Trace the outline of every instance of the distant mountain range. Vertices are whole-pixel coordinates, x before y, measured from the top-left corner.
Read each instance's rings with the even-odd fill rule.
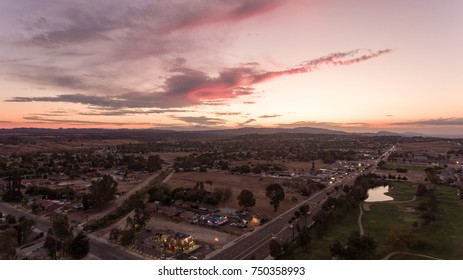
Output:
[[[225,135],[236,136],[250,134],[264,134],[287,133],[319,134],[342,135],[351,135],[374,136],[391,136],[414,137],[429,137],[424,134],[410,132],[402,133],[398,133],[386,131],[381,131],[374,133],[363,133],[347,132],[338,130],[334,130],[322,128],[308,127],[286,128],[263,128],[247,127],[245,128],[230,129],[218,130],[208,130],[199,132],[207,133],[211,133],[219,135]]]
[[[106,129],[92,128],[84,129],[76,128],[58,129],[36,128],[24,128],[0,129],[0,135],[55,135],[78,134],[100,134],[105,133],[132,134],[144,133],[151,134],[167,134],[171,135],[176,134],[191,134],[209,136],[236,136],[252,134],[265,134],[288,133],[315,134],[344,135],[378,136],[390,136],[413,137],[434,137],[423,134],[410,132],[404,133],[398,133],[387,131],[381,131],[374,133],[358,133],[341,131],[322,128],[308,127],[286,128],[269,128],[243,127],[245,128],[227,129],[218,129],[220,130],[206,129],[202,128],[197,130],[181,131],[170,129]]]

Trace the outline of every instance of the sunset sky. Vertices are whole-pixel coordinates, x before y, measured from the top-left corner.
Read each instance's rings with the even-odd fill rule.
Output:
[[[0,5],[0,128],[37,127],[154,128],[187,129],[257,127],[294,127],[309,126],[360,132],[386,130],[400,132],[463,135],[463,0],[291,0],[283,1],[261,0],[156,1],[140,0],[127,1],[45,0],[1,0]]]

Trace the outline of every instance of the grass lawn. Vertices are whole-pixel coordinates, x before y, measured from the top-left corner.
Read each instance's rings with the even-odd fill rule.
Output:
[[[416,193],[417,187],[417,186],[401,182],[390,182],[389,185],[390,186],[389,191],[385,193],[385,194],[394,198],[394,201],[407,201],[413,199]]]
[[[389,202],[369,203],[370,211],[365,212],[362,220],[365,232],[375,239],[378,245],[374,258],[381,259],[392,251],[401,251],[432,256],[443,259],[463,259],[463,204],[458,198],[454,189],[446,186],[436,186],[439,211],[437,221],[430,225],[420,225],[422,221],[420,212],[415,209],[425,198],[419,198],[411,202],[397,203]],[[345,242],[350,233],[358,229],[357,219],[359,212],[354,211],[347,214],[341,222],[331,226],[323,239],[319,240],[313,239],[312,243],[303,248],[297,248],[294,253],[289,259],[330,259],[330,247],[336,239]],[[411,200],[416,192],[416,186],[407,183],[393,182],[393,188],[386,194],[394,198],[396,202]],[[400,255],[392,259],[423,259],[420,257]],[[406,240],[407,244],[414,244],[408,247],[400,240]],[[394,244],[391,240],[397,240]]]
[[[386,163],[388,164],[384,164],[383,167],[389,169],[394,170],[398,168],[407,169],[405,170],[414,171],[420,171],[424,172],[426,168],[426,167],[421,166],[407,165],[396,164]]]

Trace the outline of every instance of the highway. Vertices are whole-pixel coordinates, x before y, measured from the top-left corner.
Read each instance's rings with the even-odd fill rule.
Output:
[[[334,187],[344,185],[352,185],[356,177],[366,172],[373,172],[380,160],[387,158],[394,148],[394,146],[382,155],[373,161],[370,165],[362,167],[350,175],[335,183],[329,184],[326,188],[311,196],[311,197],[273,219],[266,224],[228,244],[222,249],[212,253],[206,257],[209,259],[218,260],[226,260],[261,259],[266,259],[269,255],[269,243],[272,238],[276,238],[280,240],[291,239],[293,235],[293,230],[288,222],[294,215],[294,214],[302,205],[307,204],[311,206],[311,212],[307,219],[307,225],[312,224],[314,214],[318,212],[328,196],[337,194]]]

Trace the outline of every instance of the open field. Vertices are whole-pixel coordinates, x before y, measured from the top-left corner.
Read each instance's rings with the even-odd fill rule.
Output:
[[[425,180],[427,177],[425,170],[426,167],[420,166],[405,165],[391,164],[385,164],[384,167],[389,168],[391,169],[389,170],[377,169],[375,173],[382,176],[387,176],[390,174],[396,176],[406,176],[408,180],[409,181],[419,183],[425,183]],[[401,168],[409,170],[407,171],[409,172],[405,173],[396,172],[395,168]]]
[[[409,181],[419,183],[426,183],[425,178],[427,177],[425,172],[417,171],[410,171],[406,173],[401,173],[397,172],[394,170],[377,170],[373,173],[383,176],[387,176],[390,174],[396,176],[406,176],[408,180]]]
[[[176,158],[179,157],[183,157],[187,156],[191,154],[190,152],[160,152],[156,153],[150,153],[154,155],[159,155],[159,157],[167,163],[169,164],[173,164],[174,163]]]
[[[312,162],[308,162],[290,161],[281,161],[281,164],[289,171],[299,171],[303,169],[303,170],[308,171],[312,168]],[[316,170],[321,169],[325,169],[329,168],[332,164],[327,164],[320,160],[316,160],[314,161]]]
[[[455,141],[451,141],[441,140],[439,141],[424,142],[408,143],[401,143],[399,147],[401,151],[408,152],[425,152],[446,153],[448,150],[461,148]]]
[[[91,148],[99,147],[103,147],[126,144],[133,143],[131,144],[141,143],[137,140],[129,139],[99,139],[89,140],[91,139],[80,140],[78,139],[70,141],[65,141],[53,139],[40,138],[30,144],[12,145],[8,144],[0,145],[0,154],[26,153],[39,151],[44,152],[50,152],[64,150],[86,149]]]
[[[384,168],[388,168],[394,170],[398,168],[405,169],[409,171],[420,171],[424,172],[426,168],[427,167],[421,166],[409,165],[393,164],[389,163],[383,165]]]
[[[269,203],[269,199],[265,196],[266,186],[271,183],[280,183],[284,185],[284,180],[272,178],[263,178],[259,176],[241,175],[236,175],[219,172],[180,172],[174,174],[168,183],[171,189],[181,187],[190,188],[194,187],[197,181],[212,181],[212,186],[208,184],[204,184],[207,191],[213,192],[215,188],[221,188],[230,187],[233,192],[232,198],[220,207],[239,209],[237,197],[241,190],[248,189],[252,191],[256,200],[256,205],[251,210],[251,211],[264,217],[271,216],[275,216],[285,211],[294,205],[296,205],[298,202],[291,202],[291,197],[295,197],[300,202],[303,198],[296,192],[290,193],[286,193],[285,199],[281,203],[278,211],[274,214],[273,207]]]
[[[244,160],[240,161],[235,161],[232,163],[236,165],[255,164],[267,164],[269,163],[283,166],[285,170],[289,171],[290,172],[300,172],[303,170],[306,172],[310,170],[312,167],[312,162],[295,161],[285,160],[273,160],[269,161],[263,160]],[[320,168],[324,169],[328,168],[332,165],[331,164],[327,164],[320,160],[316,160],[314,161],[315,165],[315,169],[320,169]]]

